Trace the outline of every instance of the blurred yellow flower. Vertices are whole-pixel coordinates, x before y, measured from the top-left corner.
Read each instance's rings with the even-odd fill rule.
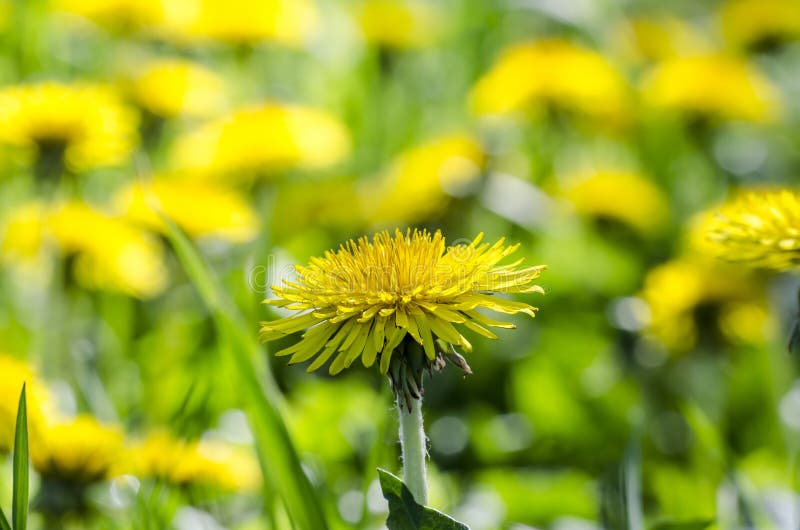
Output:
[[[0,89],[0,142],[27,149],[35,155],[50,150],[62,155],[68,169],[78,171],[124,163],[137,143],[138,117],[132,109],[123,104],[117,93],[109,86],[86,84],[64,84],[53,82],[46,82],[37,84],[13,86]]]
[[[796,0],[729,0],[723,4],[719,15],[723,33],[727,41],[738,47],[745,47],[778,41],[791,40],[800,38],[800,3]]]
[[[166,0],[54,0],[53,4],[56,9],[76,14],[103,26],[121,30],[131,30],[149,26],[161,22],[163,15],[164,4]]]
[[[517,111],[527,107],[550,104],[591,116],[616,118],[622,116],[628,103],[627,85],[616,70],[597,52],[584,48],[565,40],[547,40],[516,45],[504,51],[493,68],[478,81],[471,94],[471,106],[477,114],[502,114]]]
[[[181,40],[213,40],[235,44],[255,44],[262,41],[273,41],[284,45],[298,47],[306,45],[314,34],[319,24],[319,14],[313,2],[309,0],[172,0],[164,4],[166,9],[164,28],[166,34]]]
[[[166,118],[170,118],[183,115],[201,117],[212,116],[221,110],[225,103],[223,80],[214,73],[201,65],[180,59],[159,59],[151,62],[143,67],[132,83],[131,90],[133,99],[142,107],[151,113]]]
[[[663,228],[670,216],[668,199],[656,185],[638,173],[622,170],[601,170],[581,173],[563,179],[562,192],[580,214],[597,217],[614,219],[628,225],[644,235],[653,234]]]
[[[160,178],[151,182],[130,184],[119,191],[114,198],[114,203],[118,212],[126,218],[159,231],[164,228],[158,209],[192,237],[213,238],[235,242],[249,241],[256,236],[258,228],[258,220],[253,210],[241,194],[213,183],[183,178]]]
[[[437,11],[431,3],[414,0],[365,0],[359,4],[356,18],[364,38],[368,43],[389,48],[404,49],[424,47],[434,42],[439,35],[441,30],[442,14]]]
[[[134,473],[142,477],[155,478],[176,486],[183,487],[193,485],[210,486],[226,491],[256,490],[260,485],[261,479],[258,463],[252,454],[241,449],[221,442],[201,441],[184,441],[166,433],[156,433],[148,437],[129,451]]]
[[[709,224],[707,235],[718,257],[733,262],[742,262],[754,267],[761,267],[781,271],[792,269],[800,265],[800,194],[791,190],[755,192],[744,193],[717,211],[716,216]]]
[[[486,326],[510,328],[512,324],[492,320],[476,310],[482,308],[509,314],[520,312],[535,317],[536,308],[524,303],[493,296],[493,292],[514,293],[543,293],[542,287],[532,283],[546,267],[540,266],[519,267],[521,260],[507,265],[497,265],[520,245],[505,246],[503,238],[492,245],[481,242],[482,234],[469,244],[446,247],[443,234],[417,230],[404,232],[396,230],[393,236],[386,231],[342,245],[339,250],[326,252],[323,258],[313,258],[308,266],[297,266],[298,279],[271,288],[278,298],[264,302],[299,313],[271,322],[261,322],[262,341],[273,341],[307,328],[301,340],[275,354],[280,356],[291,355],[291,364],[316,358],[307,371],[316,370],[333,357],[329,372],[336,375],[360,357],[366,368],[379,361],[381,373],[387,374],[396,349],[395,364],[405,372],[407,363],[422,365],[441,366],[453,347],[471,351],[471,345],[452,324],[458,324],[489,338],[497,338]],[[419,345],[420,352],[424,350],[418,361],[411,358],[406,343]],[[412,388],[410,394],[417,398],[416,390]]]
[[[705,55],[672,59],[658,65],[647,75],[642,88],[645,101],[656,108],[681,111],[714,117],[762,122],[772,121],[780,108],[780,97],[775,87],[753,67],[742,59],[721,55]]]
[[[667,262],[654,268],[647,274],[641,295],[650,308],[652,316],[646,334],[655,339],[672,351],[685,352],[695,346],[701,333],[717,333],[727,340],[748,343],[764,343],[769,329],[770,317],[760,282],[742,272],[704,260],[684,257]]]
[[[8,452],[13,446],[19,397],[24,383],[26,383],[26,393],[28,420],[28,427],[31,439],[39,434],[45,421],[45,414],[51,409],[51,399],[49,393],[32,368],[23,362],[5,354],[0,354],[0,454]]]
[[[465,135],[450,135],[433,140],[402,153],[380,177],[377,182],[365,188],[362,195],[367,216],[372,222],[387,223],[413,223],[432,219],[445,207],[451,196],[473,187],[479,178],[485,158],[482,148],[475,138]]]
[[[31,442],[30,453],[32,465],[45,479],[50,478],[66,481],[80,485],[92,484],[109,478],[123,456],[123,434],[118,428],[104,426],[91,416],[84,415],[67,422],[54,424],[44,429],[41,438]]]
[[[711,46],[707,39],[687,22],[675,17],[666,16],[657,18],[637,18],[628,20],[615,27],[615,38],[625,55],[636,61],[657,61],[681,56],[692,55],[709,51]]]
[[[350,152],[350,139],[348,131],[342,123],[326,112],[301,106],[267,103],[257,107],[240,110],[227,117],[210,123],[180,138],[174,148],[173,155],[175,166],[181,169],[207,173],[232,173],[265,172],[295,167],[314,169],[331,165],[343,159]]]
[[[69,202],[64,204],[48,207],[40,203],[26,204],[13,211],[7,220],[1,245],[3,261],[24,267],[33,265],[47,254],[47,248],[51,245],[64,256],[75,257],[73,268],[74,277],[83,287],[116,290],[138,297],[147,297],[159,293],[167,283],[162,247],[143,232],[121,219],[99,211],[82,202]]]

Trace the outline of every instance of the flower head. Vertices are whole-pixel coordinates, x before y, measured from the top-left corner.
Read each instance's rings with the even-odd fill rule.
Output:
[[[210,123],[179,139],[173,154],[176,166],[182,169],[213,173],[260,172],[296,167],[309,168],[320,168],[336,163],[349,153],[350,147],[349,135],[344,125],[332,116],[319,110],[298,106],[268,103],[260,106],[238,111],[227,117]]]
[[[643,88],[644,99],[653,107],[690,113],[717,118],[766,122],[775,118],[780,102],[779,96],[774,86],[757,70],[742,59],[720,55],[703,55],[670,59],[656,66],[646,78]]]
[[[622,52],[632,60],[641,62],[654,61],[704,52],[710,49],[711,45],[703,35],[684,20],[676,17],[662,16],[660,17],[643,17],[626,20],[615,27],[615,35]]]
[[[80,485],[85,485],[108,479],[122,455],[122,432],[118,429],[102,425],[91,416],[80,416],[68,422],[55,424],[44,429],[41,438],[31,445],[31,460],[34,468],[45,478],[51,478]]]
[[[729,0],[723,4],[720,13],[720,17],[723,33],[728,41],[736,46],[747,47],[800,38],[800,4],[795,0]]]
[[[440,31],[440,13],[434,9],[432,4],[415,0],[366,0],[360,4],[357,14],[357,20],[365,40],[369,43],[399,49],[420,48],[432,43],[437,37]]]
[[[138,118],[134,111],[123,104],[118,94],[109,87],[98,85],[70,85],[51,82],[37,84],[14,86],[0,90],[0,142],[25,149],[39,156],[45,156],[49,150],[55,152],[71,170],[80,171],[124,162],[136,144]]]
[[[191,236],[201,238],[211,238],[235,242],[244,242],[253,239],[257,233],[258,223],[255,213],[242,195],[237,192],[214,183],[180,178],[161,178],[147,183],[134,183],[120,190],[115,197],[115,204],[124,217],[159,231],[163,230],[164,224],[159,214],[159,210],[183,229]]]
[[[308,370],[316,370],[333,357],[328,371],[335,375],[360,358],[364,366],[369,367],[378,362],[381,373],[388,374],[393,358],[395,369],[405,371],[408,364],[416,385],[410,393],[415,395],[421,382],[421,367],[440,368],[456,346],[469,352],[472,346],[455,326],[462,326],[489,338],[497,338],[487,327],[513,328],[512,324],[493,320],[478,311],[482,308],[507,314],[522,313],[535,316],[536,308],[524,303],[493,296],[494,292],[515,293],[542,293],[543,289],[533,283],[545,266],[519,267],[521,260],[505,265],[498,263],[516,250],[518,245],[505,246],[503,238],[494,244],[481,243],[482,233],[470,243],[446,247],[443,234],[416,230],[404,233],[397,229],[393,236],[386,231],[342,245],[339,250],[326,252],[323,258],[313,258],[308,266],[297,266],[298,279],[272,288],[278,298],[265,303],[299,313],[271,322],[262,322],[261,339],[268,342],[307,328],[300,341],[276,353],[281,356],[291,355],[290,364],[314,359]],[[407,380],[393,371],[396,391],[398,379]],[[468,369],[459,355],[454,362]]]
[[[142,477],[150,477],[162,480],[175,486],[184,487],[193,485],[214,487],[226,491],[252,490],[258,487],[261,478],[258,469],[258,465],[251,454],[241,452],[235,447],[225,444],[207,441],[200,442],[181,440],[167,433],[157,433],[149,436],[130,451],[131,458],[134,472]]]
[[[746,263],[754,267],[761,267],[781,271],[791,269],[800,265],[800,193],[788,190],[766,192],[752,192],[746,193],[720,209],[708,229],[708,238],[715,248],[718,256],[729,261]]]
[[[46,256],[51,247],[64,257],[74,258],[72,269],[75,280],[84,287],[113,290],[144,298],[158,294],[165,285],[166,273],[161,246],[143,231],[124,220],[97,210],[83,202],[74,201],[49,207],[37,202],[24,205],[13,211],[7,220],[0,244],[0,261],[5,261],[24,269],[34,267]]]
[[[136,102],[152,114],[166,118],[170,118],[182,115],[200,117],[207,117],[220,110],[224,106],[223,82],[216,74],[202,66],[188,61],[176,59],[163,59],[147,64],[133,82],[131,88],[132,95]]]
[[[477,114],[506,114],[526,108],[550,104],[586,115],[600,117],[619,117],[625,110],[627,88],[621,76],[600,54],[563,40],[548,40],[516,45],[506,50],[491,70],[479,80],[472,93],[472,105]]]

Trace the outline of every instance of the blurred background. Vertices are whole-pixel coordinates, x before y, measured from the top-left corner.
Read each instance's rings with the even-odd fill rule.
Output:
[[[426,382],[426,422],[430,439],[432,504],[476,529],[797,528],[797,451],[800,446],[800,379],[786,344],[796,313],[797,278],[754,273],[711,257],[702,233],[708,212],[742,187],[793,185],[800,169],[800,4],[797,0],[657,1],[642,0],[0,0],[0,460],[0,506],[10,506],[10,449],[20,385],[28,380],[35,528],[291,529],[276,493],[264,485],[236,385],[224,370],[222,343],[151,206],[151,198],[195,242],[252,328],[272,316],[260,302],[292,266],[352,238],[394,226],[441,229],[452,244],[481,233],[519,243],[526,262],[550,266],[541,279],[547,296],[524,299],[542,308],[535,321],[517,318],[518,329],[493,342],[473,335],[472,377],[449,370]],[[259,362],[269,365],[284,395],[288,427],[332,528],[381,529],[387,515],[374,467],[399,468],[396,426],[388,385],[375,370],[351,369],[335,379],[271,357],[264,347]]]

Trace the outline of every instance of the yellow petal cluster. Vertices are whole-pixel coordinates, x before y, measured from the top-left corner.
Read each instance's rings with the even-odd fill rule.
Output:
[[[348,131],[342,123],[326,112],[301,106],[267,103],[260,106],[238,111],[222,119],[209,123],[179,139],[173,153],[174,165],[181,169],[213,173],[260,172],[297,167],[314,169],[332,165],[346,156],[350,150],[350,139]]]
[[[800,38],[800,3],[795,0],[729,0],[723,4],[719,15],[723,33],[727,41],[738,47],[746,47],[764,42],[790,40]]]
[[[40,432],[45,420],[45,412],[49,410],[51,402],[49,393],[32,368],[25,363],[6,354],[0,354],[0,453],[8,452],[13,446],[19,397],[24,383],[26,386],[26,394],[28,417],[28,427],[32,438]]]
[[[413,223],[431,219],[446,206],[451,194],[458,194],[460,190],[467,189],[475,183],[479,177],[485,158],[482,148],[476,139],[468,135],[457,134],[439,138],[409,150],[399,156],[373,186],[368,186],[364,192],[367,217],[374,222],[388,223]]]
[[[769,122],[775,118],[780,106],[780,96],[775,87],[757,70],[741,58],[717,54],[677,58],[665,61],[652,69],[646,77],[642,88],[644,100],[653,107],[673,111],[680,111],[718,118],[762,122]]]
[[[315,32],[319,24],[319,14],[313,2],[309,0],[171,0],[165,3],[165,11],[164,30],[166,34],[180,40],[208,40],[236,44],[254,44],[264,41],[271,41],[289,46],[298,47],[306,45]]]
[[[131,91],[133,99],[143,108],[155,115],[167,118],[179,116],[208,117],[220,111],[225,103],[223,82],[216,74],[199,64],[179,59],[160,59],[145,65],[132,82]]]
[[[431,3],[412,0],[366,0],[359,5],[356,18],[364,38],[368,43],[397,49],[421,48],[433,43],[441,32],[441,14],[435,9]]]
[[[512,328],[513,324],[492,320],[477,310],[481,308],[508,314],[524,313],[534,317],[536,309],[528,304],[495,296],[494,293],[542,293],[544,289],[532,283],[541,273],[545,266],[520,267],[521,260],[505,265],[498,264],[517,249],[518,245],[505,246],[503,238],[494,244],[482,243],[482,233],[470,243],[447,248],[443,234],[415,230],[404,233],[397,229],[393,235],[386,231],[342,245],[339,250],[326,252],[322,258],[313,258],[308,266],[297,266],[298,279],[272,288],[277,298],[264,303],[299,313],[271,322],[262,322],[261,339],[271,341],[308,328],[300,340],[276,355],[291,355],[291,364],[316,358],[307,370],[316,370],[332,358],[329,373],[337,374],[360,357],[365,367],[378,362],[382,373],[387,373],[393,352],[407,336],[422,347],[428,359],[433,360],[437,354],[437,342],[471,351],[471,345],[455,326],[462,326],[489,338],[497,338],[487,327]]]
[[[161,214],[165,215],[192,237],[217,239],[234,242],[243,242],[251,240],[255,237],[258,227],[258,218],[243,195],[235,191],[210,182],[194,179],[190,180],[183,178],[160,178],[151,182],[130,184],[119,191],[114,198],[114,203],[118,212],[124,217],[158,231],[163,231],[164,225]]]
[[[151,435],[130,450],[129,457],[132,461],[133,470],[138,476],[158,479],[179,487],[194,485],[208,486],[227,491],[256,490],[261,482],[258,464],[252,454],[240,451],[235,447],[218,442],[182,440],[164,432]]]
[[[65,257],[74,257],[73,270],[75,279],[84,287],[115,290],[137,297],[148,297],[159,293],[165,287],[166,275],[162,247],[144,232],[119,218],[99,211],[84,203],[74,201],[48,207],[40,203],[26,204],[12,212],[5,225],[2,242],[3,260],[24,267],[47,255],[48,249],[53,248]]]
[[[515,45],[504,51],[492,69],[479,80],[472,93],[471,100],[474,111],[479,114],[503,114],[548,104],[591,116],[604,117],[618,117],[623,114],[628,100],[626,84],[617,71],[598,53],[565,40],[546,40]]]
[[[652,234],[662,228],[669,218],[669,209],[668,200],[657,186],[636,172],[621,170],[599,170],[572,175],[564,179],[563,194],[572,204],[579,213],[590,216],[614,219],[628,225],[643,234]]]
[[[81,171],[98,167],[119,164],[126,161],[138,141],[137,135],[138,117],[134,111],[123,103],[118,94],[108,86],[88,84],[65,84],[53,82],[13,86],[0,89],[0,143],[26,148],[34,154],[46,148],[64,149],[64,162],[70,170]]]
[[[800,265],[800,194],[792,190],[749,192],[743,194],[718,210],[714,219],[708,228],[708,238],[715,248],[717,255],[723,259],[734,262],[742,262],[754,267],[761,267],[781,271],[792,269]]]
[[[711,43],[698,31],[685,21],[679,18],[667,16],[653,18],[636,18],[627,20],[615,28],[615,39],[619,44],[622,52],[635,61],[656,61],[668,59],[680,56],[693,55],[710,51]]]
[[[40,439],[31,441],[30,450],[31,461],[34,468],[45,478],[54,478],[79,484],[89,484],[108,479],[123,455],[123,435],[120,429],[103,425],[92,417],[84,415],[67,422],[57,423],[44,429]]]

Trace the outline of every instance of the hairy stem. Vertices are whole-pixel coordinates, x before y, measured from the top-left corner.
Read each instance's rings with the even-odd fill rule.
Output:
[[[400,429],[399,434],[401,443],[404,481],[418,504],[427,505],[426,446],[426,441],[421,407],[422,399],[410,399],[410,411],[404,400],[398,398],[397,405],[399,416]]]

